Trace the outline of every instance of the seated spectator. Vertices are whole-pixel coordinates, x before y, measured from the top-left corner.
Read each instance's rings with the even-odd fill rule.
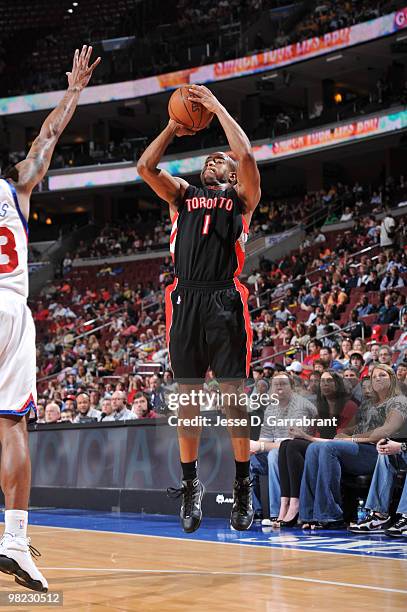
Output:
[[[405,479],[403,489],[397,511],[401,516],[393,523],[389,513],[395,477],[399,468],[407,469],[407,447],[406,443],[383,438],[377,442],[376,448],[378,452],[377,460],[365,506],[369,512],[366,518],[355,525],[351,525],[349,529],[355,533],[380,533],[384,531],[387,536],[398,537],[407,536],[407,479]]]
[[[41,424],[41,423],[45,423],[45,400],[40,398],[37,403],[37,416],[36,423]]]
[[[356,415],[357,405],[350,400],[342,379],[335,371],[331,370],[323,373],[321,377],[316,403],[318,418],[330,420],[330,425],[322,425],[313,431],[313,435],[307,433],[298,427],[293,427],[288,431],[294,439],[281,441],[278,460],[281,488],[281,500],[280,509],[277,521],[280,522],[280,527],[290,527],[295,525],[298,519],[300,490],[306,452],[308,446],[314,441],[321,442],[334,438],[338,433],[342,433]]]
[[[57,423],[60,421],[61,417],[61,413],[59,405],[55,402],[51,402],[46,406],[45,411],[45,417],[44,422],[47,424]]]
[[[100,415],[99,420],[102,421],[107,417],[111,415],[113,411],[112,401],[110,397],[104,397],[101,403],[101,411]]]
[[[316,359],[319,359],[320,350],[322,347],[322,343],[319,339],[314,339],[309,342],[308,347],[308,355],[304,358],[303,363],[304,370],[308,370],[309,371],[313,369],[313,364]]]
[[[281,300],[279,304],[279,308],[277,310],[274,315],[277,321],[281,321],[285,323],[287,322],[288,318],[291,314],[290,310],[288,309],[284,300]]]
[[[341,351],[340,355],[339,360],[345,368],[349,363],[350,353],[353,347],[352,338],[348,337],[344,337],[341,343]]]
[[[396,370],[396,375],[399,386],[401,391],[403,395],[407,395],[407,383],[406,379],[407,375],[407,361],[402,361],[397,365]]]
[[[159,416],[152,408],[151,404],[147,395],[142,392],[138,392],[135,396],[132,405],[132,412],[136,419],[147,419],[156,418]]]
[[[384,345],[380,347],[378,356],[378,360],[380,364],[385,364],[389,366],[391,366],[392,360],[391,350],[390,350],[389,346]]]
[[[86,393],[81,393],[76,397],[77,409],[78,413],[74,420],[74,423],[86,423],[99,420],[100,412],[90,407],[90,396]]]
[[[254,483],[253,494],[253,506],[256,514],[261,515],[260,489],[259,480],[260,474],[268,474],[269,482],[269,504],[270,520],[278,516],[280,504],[280,489],[278,469],[278,451],[281,441],[289,436],[289,419],[315,418],[316,414],[315,406],[305,398],[294,392],[294,383],[292,377],[287,372],[276,372],[272,377],[271,402],[264,412],[264,421],[261,428],[259,440],[250,442],[250,450],[251,454],[250,465],[251,475]],[[277,425],[279,419],[286,419],[287,425]],[[277,404],[273,397],[278,399]]]
[[[349,364],[354,368],[357,370],[359,377],[363,376],[363,371],[365,367],[363,355],[360,351],[352,350],[350,354]]]
[[[164,390],[161,384],[161,378],[157,375],[152,375],[149,380],[149,386],[147,392],[152,408],[157,414],[161,415],[169,413],[166,404]]]
[[[117,390],[113,393],[111,402],[112,404],[112,413],[104,418],[102,422],[132,420],[136,418],[133,412],[127,408],[126,403],[126,394],[122,391]]]
[[[350,393],[352,399],[358,406],[361,402],[363,397],[362,394],[362,390],[360,382],[360,370],[352,365],[347,365],[344,369],[342,373],[345,384]]]
[[[74,419],[74,411],[70,408],[65,408],[61,413],[61,417],[60,422],[64,422],[73,423]]]
[[[380,285],[380,291],[386,291],[391,289],[395,289],[399,288],[404,287],[404,279],[400,276],[399,269],[394,265],[390,270],[383,278]]]
[[[385,365],[374,366],[371,376],[372,388],[376,395],[376,400],[369,409],[365,409],[352,436],[340,434],[340,438],[321,444],[314,441],[307,449],[300,495],[300,519],[308,528],[311,524],[315,528],[336,529],[343,526],[343,513],[340,503],[340,480],[342,472],[356,475],[373,473],[377,458],[376,444],[381,438],[395,435],[401,428],[407,418],[407,399],[400,394],[394,370]]]
[[[384,300],[384,305],[380,307],[378,315],[377,324],[390,324],[398,321],[399,317],[399,310],[394,304],[392,297],[387,294]]]
[[[369,300],[368,296],[364,295],[359,303],[356,307],[356,309],[358,317],[363,317],[369,315],[375,311],[374,305],[370,303]]]

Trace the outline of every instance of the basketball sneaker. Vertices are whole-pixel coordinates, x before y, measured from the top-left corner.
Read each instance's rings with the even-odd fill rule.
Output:
[[[182,502],[180,514],[181,525],[185,533],[192,533],[198,529],[201,523],[202,517],[202,499],[205,492],[204,486],[197,477],[193,480],[182,480],[182,487],[177,489],[175,488],[168,488],[167,493],[170,498],[177,498],[182,496]]]
[[[30,538],[19,537],[10,533],[5,533],[0,541],[0,571],[7,574],[14,575],[16,582],[22,586],[35,591],[44,592],[48,592],[48,583],[42,574],[37,568],[32,557],[37,557],[41,556],[38,550],[31,546],[31,542]]]
[[[251,489],[252,485],[250,477],[240,479],[236,479],[234,483],[233,492],[233,503],[230,521],[232,527],[236,530],[241,531],[248,530],[251,526],[253,522],[254,514],[252,503],[252,494]]]
[[[385,534],[392,537],[407,537],[407,515],[402,515],[397,521],[394,525],[385,530]]]
[[[381,517],[376,512],[370,511],[367,516],[364,520],[356,524],[351,524],[348,529],[354,533],[381,533],[391,525],[391,519],[387,516]]]

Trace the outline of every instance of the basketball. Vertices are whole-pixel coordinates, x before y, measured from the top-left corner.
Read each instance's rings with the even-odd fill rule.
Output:
[[[202,104],[188,100],[188,86],[185,86],[178,89],[171,95],[168,106],[168,110],[170,118],[189,129],[196,131],[201,130],[207,127],[213,118],[213,113],[207,110]]]

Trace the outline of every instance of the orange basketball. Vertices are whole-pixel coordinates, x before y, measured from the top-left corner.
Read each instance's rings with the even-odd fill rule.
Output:
[[[213,113],[209,111],[201,104],[197,102],[192,102],[188,100],[188,86],[184,86],[176,90],[171,96],[168,105],[168,110],[170,118],[189,129],[196,131],[201,130],[208,126],[213,117]]]

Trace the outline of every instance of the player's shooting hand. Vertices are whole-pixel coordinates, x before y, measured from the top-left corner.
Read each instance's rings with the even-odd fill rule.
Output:
[[[219,111],[221,107],[220,103],[213,93],[206,87],[201,85],[192,84],[188,89],[189,94],[187,99],[193,102],[198,102],[202,104],[206,109],[215,114]]]
[[[89,67],[89,60],[93,50],[92,46],[83,45],[81,52],[77,49],[74,55],[73,64],[71,72],[67,72],[69,88],[74,88],[80,91],[86,87],[92,75],[93,71],[100,62],[102,58],[98,57]]]
[[[172,126],[175,131],[175,135],[179,137],[182,136],[193,136],[197,133],[195,132],[197,131],[191,130],[171,119],[169,121],[169,125]]]

